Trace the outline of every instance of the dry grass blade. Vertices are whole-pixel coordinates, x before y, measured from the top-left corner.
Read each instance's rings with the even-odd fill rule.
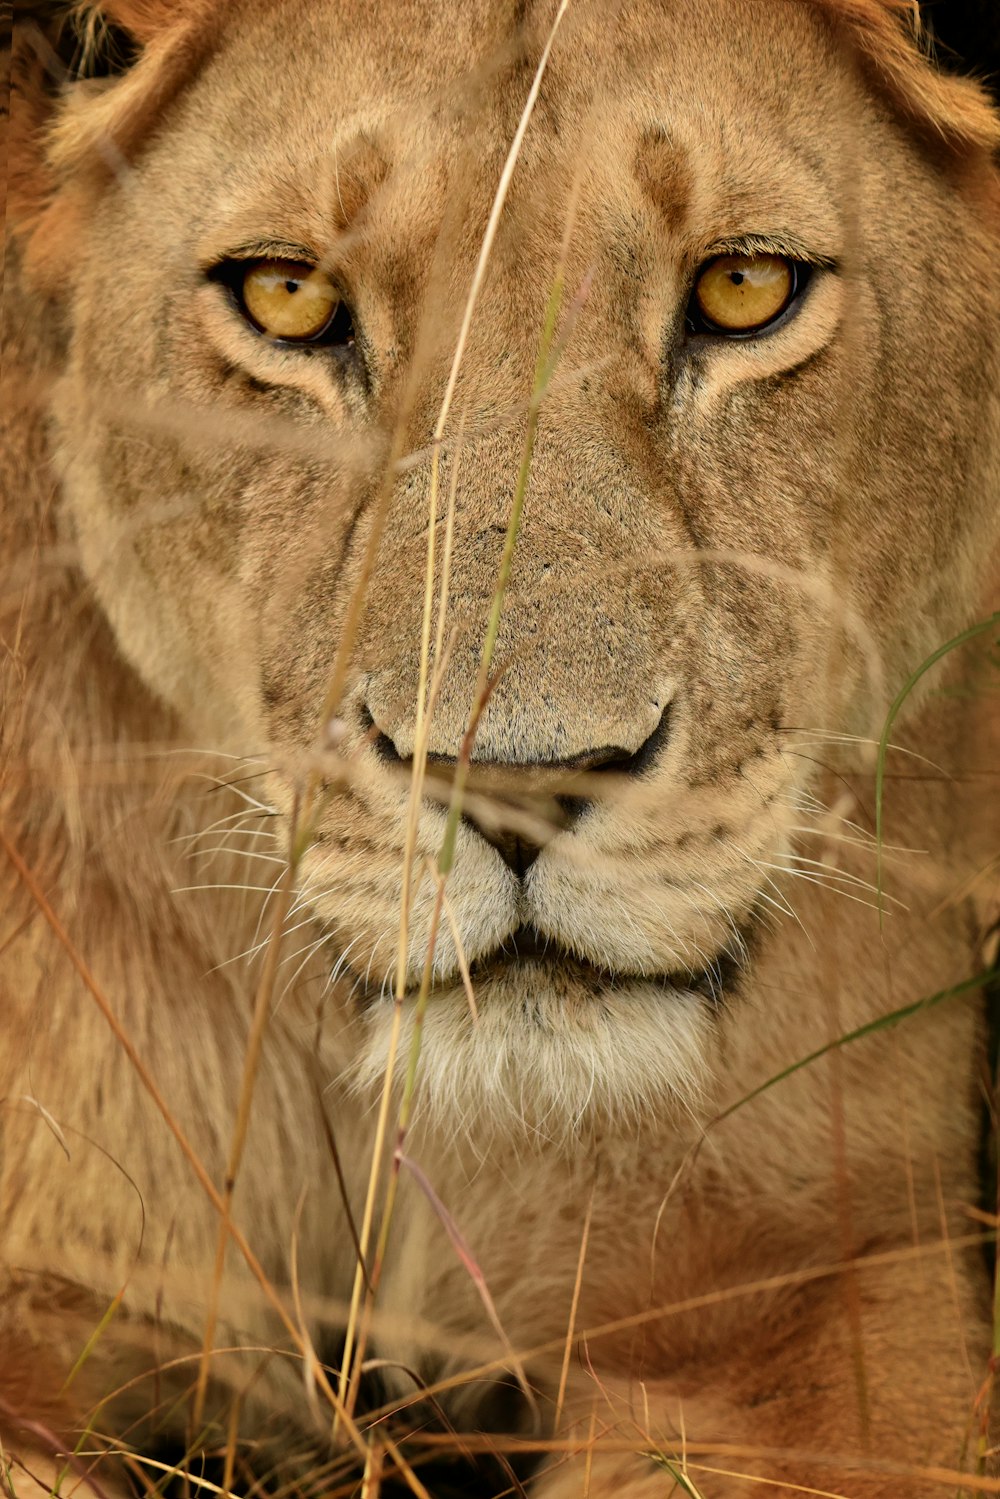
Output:
[[[706,1130],[730,1117],[737,1111],[790,1076],[825,1056],[876,1033],[892,1028],[910,1018],[930,1010],[947,1001],[986,989],[1000,977],[1000,970],[994,969],[977,974],[971,978],[901,1007],[836,1037],[776,1074],[736,1101],[714,1119]]]
[[[274,992],[280,957],[282,939],[293,895],[295,875],[295,851],[298,827],[299,803],[297,798],[292,815],[288,860],[282,874],[269,942],[253,1008],[238,1102],[223,1187],[223,1212],[219,1223],[214,1270],[209,1295],[202,1355],[191,1418],[192,1430],[199,1429],[202,1420],[217,1319],[217,1311],[231,1226],[232,1204],[249,1127],[254,1088],[260,1063],[263,1040]],[[309,1359],[312,1355],[311,1345],[306,1340],[303,1345]]]
[[[436,494],[440,444],[447,424],[474,315],[517,161],[536,103],[558,29],[568,7],[568,0],[561,0],[550,29],[496,189],[467,299],[435,431],[431,492]],[[401,1024],[402,982],[397,972],[396,1012],[385,1072],[385,1079],[361,1234],[362,1254],[367,1253],[379,1183],[389,1099],[391,1095]],[[357,1376],[349,1376],[352,1358],[359,1369],[364,1357],[363,1338],[354,1347],[362,1290],[361,1264],[354,1278],[351,1309],[345,1336],[341,1392],[352,1410],[358,1386]],[[324,722],[335,707],[340,691],[336,669],[324,713]],[[379,1284],[377,1269],[381,1256],[377,1254],[366,1304],[369,1308]],[[383,1235],[391,1221],[393,1188],[391,1184],[383,1212]],[[439,920],[442,895],[438,894],[435,911]],[[429,604],[425,603],[425,622],[429,631]],[[433,579],[427,581],[428,599]],[[415,1032],[415,1045],[419,1034],[419,1020]],[[440,874],[447,873],[438,860]],[[402,916],[405,931],[405,905]],[[405,1131],[401,1122],[400,1135]]]
[[[1000,611],[956,635],[928,656],[907,678],[889,707],[878,743],[875,786],[875,805],[877,856],[876,879],[880,916],[882,915],[882,842],[884,790],[888,749],[893,727],[904,706],[923,677],[941,660],[973,639],[1000,627]]]
[[[479,1012],[469,965],[465,951],[461,930],[452,905],[448,897],[443,877],[435,872],[434,877],[437,883],[450,932],[455,948],[456,957],[463,986],[473,1021],[478,1021]]]
[[[156,1082],[68,934],[53,910],[32,872],[0,827],[0,843],[17,874],[44,917],[83,983],[108,1023],[116,1039],[165,1122],[204,1192],[221,1218],[227,1218],[225,1201],[169,1107]],[[230,1218],[228,1232],[272,1308],[301,1354],[308,1358],[310,1350],[302,1345],[299,1331],[241,1230]],[[367,1445],[360,1431],[337,1397],[324,1372],[321,1368],[317,1374],[318,1382],[359,1454],[366,1458]],[[420,1499],[429,1499],[426,1490],[402,1455],[388,1444],[412,1493]]]
[[[25,1419],[21,1413],[16,1411],[0,1396],[0,1412],[11,1425],[11,1429],[23,1432],[34,1438],[41,1450],[64,1461],[63,1474],[72,1471],[80,1482],[99,1499],[108,1499],[107,1492],[96,1478],[92,1470],[93,1464],[88,1465],[83,1458],[75,1453],[66,1453],[64,1444],[52,1430],[43,1423]],[[0,1482],[4,1491],[17,1499],[17,1493],[11,1476],[15,1460],[6,1458],[0,1443]]]
[[[540,409],[554,366],[554,339],[563,296],[562,265],[557,270],[547,307],[538,353],[523,451],[478,670],[466,732],[460,750],[453,782],[447,820],[437,863],[438,873],[446,879],[454,863],[455,845],[478,725],[491,689],[491,670],[505,596],[509,580],[526,497]]]
[[[399,1161],[401,1167],[405,1167],[420,1187],[442,1225],[460,1261],[476,1289],[492,1326],[505,1350],[512,1369],[530,1406],[537,1416],[537,1404],[521,1362],[500,1321],[494,1301],[481,1268],[455,1221],[419,1164],[404,1154],[400,1154]]]
[[[850,1261],[839,1260],[749,1281],[733,1286],[649,1307],[643,1310],[580,1329],[577,1340],[588,1345],[674,1317],[771,1292],[800,1287],[832,1280],[854,1270],[872,1270],[921,1261],[967,1249],[976,1249],[993,1242],[996,1232],[992,1229],[949,1238],[948,1244],[926,1241],[919,1245],[861,1255]],[[442,1395],[467,1383],[503,1373],[503,1359],[492,1359],[428,1384],[418,1398],[425,1399]],[[527,1347],[519,1347],[518,1352],[525,1365],[541,1362],[564,1354],[565,1334]],[[370,1414],[370,1419],[382,1419],[412,1404],[410,1399],[392,1401]]]
[[[596,1185],[596,1181],[589,1196],[582,1232],[576,1272],[566,1334],[565,1348],[560,1373],[553,1423],[553,1429],[558,1431],[565,1400],[569,1369],[574,1340],[584,1268],[588,1246]]]

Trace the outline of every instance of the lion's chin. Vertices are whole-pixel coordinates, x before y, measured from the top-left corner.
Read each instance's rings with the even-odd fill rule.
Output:
[[[639,1131],[647,1120],[663,1121],[665,1108],[696,1114],[707,1080],[714,1009],[698,990],[658,979],[619,979],[596,992],[591,973],[540,957],[501,965],[477,977],[475,1017],[461,983],[434,990],[423,1021],[416,1104],[418,1115],[428,1125],[478,1138],[492,1134],[529,1136],[548,1142],[569,1142],[587,1128]],[[393,1004],[381,998],[369,1005],[364,1020],[365,1038],[354,1068],[354,1084],[366,1093],[383,1088],[392,1044]],[[413,1036],[415,1003],[405,1004],[393,1076],[398,1081],[405,1074]]]

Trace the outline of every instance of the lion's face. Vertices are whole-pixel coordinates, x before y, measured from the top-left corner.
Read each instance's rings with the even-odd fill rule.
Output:
[[[71,366],[56,403],[66,485],[87,568],[128,656],[181,715],[192,741],[280,759],[323,740],[330,674],[360,586],[366,591],[333,735],[351,778],[328,796],[300,881],[366,1014],[369,1072],[381,1056],[397,944],[424,621],[433,642],[450,528],[447,659],[426,738],[430,755],[454,760],[462,742],[522,460],[540,338],[558,273],[566,287],[474,759],[507,769],[504,785],[568,795],[561,770],[611,771],[608,797],[564,799],[556,831],[493,839],[463,821],[436,946],[428,1074],[445,1094],[460,1076],[508,1097],[614,1098],[625,1110],[690,1084],[711,1059],[715,991],[746,960],[745,935],[776,905],[812,763],[791,750],[798,730],[867,734],[892,685],[956,622],[988,534],[996,443],[994,331],[999,299],[988,235],[986,168],[929,141],[875,92],[838,27],[804,0],[704,0],[571,8],[557,35],[487,264],[434,474],[434,433],[490,208],[552,17],[544,5],[517,31],[514,5],[344,7],[342,0],[249,0],[229,7],[212,51],[132,164],[115,175],[89,213],[70,278]],[[342,298],[350,332],[320,345],[273,342],[246,318],[240,261],[315,263]],[[698,276],[722,254],[788,267],[788,303],[760,328],[730,330],[699,315]],[[441,847],[446,812],[425,799],[416,824],[406,984],[419,985],[437,890],[425,867]],[[460,980],[456,933],[472,973],[481,1019],[472,1021]],[[433,488],[437,583],[424,597]],[[278,776],[271,794],[287,816],[292,796]]]

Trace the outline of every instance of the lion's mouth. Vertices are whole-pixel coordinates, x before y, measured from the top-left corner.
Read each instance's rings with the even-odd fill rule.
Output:
[[[502,988],[530,977],[533,984],[579,998],[592,997],[596,1000],[612,992],[621,993],[638,986],[659,988],[666,994],[688,993],[703,997],[713,1004],[721,1003],[747,966],[747,947],[742,940],[738,953],[726,947],[700,968],[657,972],[593,963],[531,925],[521,925],[492,952],[478,957],[468,967],[473,986]],[[385,987],[364,982],[360,983],[362,1002],[368,1004],[387,997]],[[453,990],[461,981],[457,974],[443,982],[438,979],[434,990]]]
[[[476,960],[469,968],[473,982],[508,977],[529,965],[550,971],[597,996],[608,992],[626,989],[636,984],[653,984],[666,990],[696,992],[717,1002],[743,966],[746,957],[726,951],[718,953],[707,965],[697,970],[662,972],[640,971],[612,965],[596,964],[564,946],[558,939],[544,934],[534,927],[522,925],[509,936],[494,953]]]

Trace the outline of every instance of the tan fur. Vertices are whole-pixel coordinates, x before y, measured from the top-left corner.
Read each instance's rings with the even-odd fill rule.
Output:
[[[630,0],[570,7],[555,42],[482,285],[438,471],[438,557],[449,491],[455,500],[447,659],[428,732],[431,755],[454,758],[463,736],[523,444],[540,330],[564,243],[565,346],[542,404],[526,505],[475,752],[531,814],[567,784],[527,767],[643,745],[670,704],[667,737],[643,777],[584,783],[596,799],[570,831],[554,831],[522,883],[468,822],[447,891],[465,960],[486,962],[521,923],[618,978],[598,993],[575,966],[532,963],[477,982],[478,1021],[470,1015],[451,924],[439,931],[412,1130],[404,1147],[452,1218],[539,1393],[535,1438],[549,1438],[585,1219],[590,1223],[556,1456],[531,1481],[537,1499],[668,1494],[672,1478],[648,1453],[683,1454],[705,1499],[743,1499],[757,1478],[865,1499],[954,1492],[936,1471],[971,1467],[990,1338],[988,1281],[975,1237],[983,1041],[982,997],[969,992],[826,1056],[719,1116],[831,1039],[966,980],[980,968],[997,844],[997,737],[981,643],[929,675],[896,726],[886,785],[886,919],[874,910],[872,739],[899,684],[940,643],[995,606],[1000,457],[997,118],[975,85],[944,77],[918,51],[904,5],[868,0]],[[289,1308],[294,1262],[308,1330],[334,1362],[356,1263],[331,1154],[331,1132],[360,1219],[391,1030],[409,781],[375,754],[376,734],[414,753],[433,432],[493,196],[555,7],[267,0],[178,7],[146,1],[83,11],[131,29],[145,51],[126,76],[47,93],[27,28],[19,35],[11,135],[14,229],[6,265],[2,527],[3,834],[30,873],[0,850],[0,1435],[38,1473],[97,1409],[95,1430],[152,1449],[166,1408],[181,1432],[209,1300],[218,1215],[80,973],[108,1002],[212,1182],[224,1181],[261,958],[240,959],[265,936],[305,766],[332,777],[298,887],[257,1080],[234,1217]],[[439,1211],[404,1171],[372,1337],[391,1395],[453,1375],[449,1419],[505,1426],[470,1367],[511,1362]],[[232,1391],[245,1392],[243,1431],[290,1462],[326,1437],[285,1331],[230,1245],[207,1416],[225,1428]],[[273,243],[302,246],[344,287],[364,343],[365,378],[321,354],[275,348],[251,333],[204,271],[224,256]],[[680,327],[691,275],[713,249],[739,235],[783,236],[825,260],[796,316],[757,341],[697,344]],[[420,805],[401,1035],[405,1058],[428,941],[444,812],[428,799]],[[320,714],[380,506],[384,524],[335,721]],[[727,951],[739,972],[716,1003],[694,988],[694,975]],[[123,1302],[69,1386],[65,1377],[121,1289]]]

